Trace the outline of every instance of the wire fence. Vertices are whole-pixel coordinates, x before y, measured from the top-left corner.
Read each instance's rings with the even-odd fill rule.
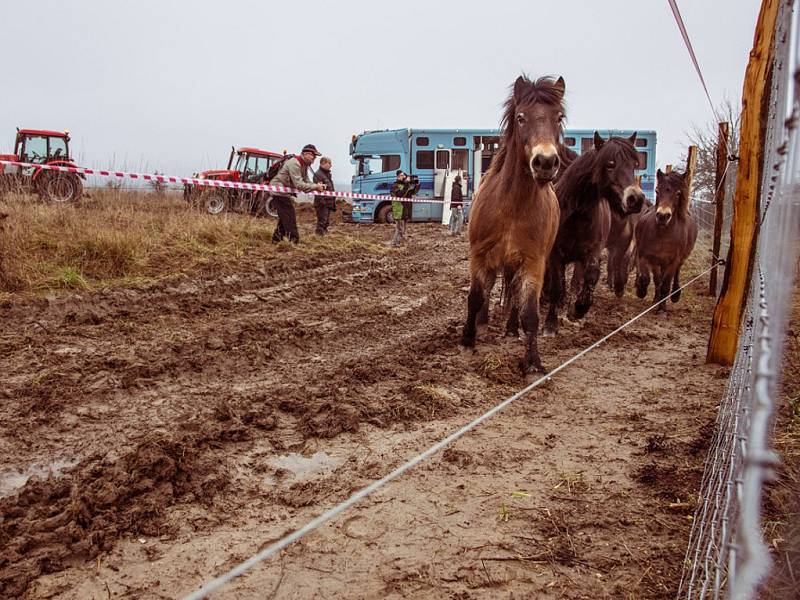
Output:
[[[795,78],[800,76],[797,1],[782,0],[778,13],[766,135],[764,176],[760,201],[760,228],[750,296],[742,327],[737,354],[720,408],[704,471],[697,509],[695,513],[678,593],[679,598],[715,598],[747,599],[756,598],[770,570],[771,558],[763,537],[761,511],[763,483],[770,477],[778,459],[770,449],[769,434],[787,316],[793,291],[800,232],[800,140],[797,132],[800,104]],[[729,239],[721,245],[721,255],[726,256]]]

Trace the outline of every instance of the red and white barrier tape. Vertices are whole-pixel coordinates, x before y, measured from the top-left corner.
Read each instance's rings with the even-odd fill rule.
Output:
[[[366,194],[358,193],[327,191],[315,191],[307,192],[279,185],[259,184],[172,176],[153,174],[145,174],[121,171],[101,170],[70,166],[26,163],[16,161],[0,160],[0,165],[8,165],[23,168],[30,168],[105,177],[127,178],[127,179],[202,186],[255,191],[262,191],[275,192],[283,194],[308,194],[346,199],[381,200],[396,199],[388,195]],[[445,203],[442,199],[415,196],[410,198],[403,198],[402,202],[433,203]]]

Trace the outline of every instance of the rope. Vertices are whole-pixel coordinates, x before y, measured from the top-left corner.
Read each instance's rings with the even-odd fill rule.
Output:
[[[252,568],[308,534],[379,489],[452,443],[543,383],[550,380],[557,374],[656,308],[661,304],[711,271],[717,265],[716,263],[671,293],[661,301],[652,305],[611,332],[538,379],[416,456],[395,469],[385,476],[357,492],[344,501],[320,515],[299,529],[284,537],[223,574],[205,584],[201,589],[186,596],[183,600],[201,600]]]

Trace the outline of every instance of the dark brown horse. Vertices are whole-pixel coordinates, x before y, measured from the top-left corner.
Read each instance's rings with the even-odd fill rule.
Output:
[[[575,263],[576,283],[580,285],[576,300],[569,312],[570,319],[581,319],[591,307],[594,289],[600,277],[600,255],[607,242],[611,226],[611,212],[623,216],[640,211],[645,199],[634,172],[638,164],[638,156],[634,146],[636,134],[627,139],[613,137],[607,142],[595,131],[593,148],[581,154],[564,173],[556,186],[561,215],[559,232],[547,266],[547,295],[549,306],[545,329],[545,335],[554,335],[558,327],[558,308],[565,302],[565,271],[568,264]]]
[[[667,310],[665,299],[670,293],[670,284],[672,288],[672,301],[677,302],[680,298],[680,269],[692,251],[697,237],[697,227],[688,210],[689,202],[688,187],[685,175],[675,171],[665,174],[659,169],[657,173],[656,206],[649,208],[641,215],[635,231],[635,236],[638,276],[636,284],[636,292],[639,299],[646,296],[652,271],[655,290],[654,302],[662,302],[656,310],[660,312]]]
[[[546,261],[558,231],[559,207],[552,183],[558,172],[560,161],[557,150],[565,111],[563,100],[565,88],[564,80],[546,77],[533,81],[521,76],[515,82],[512,93],[506,103],[502,123],[503,143],[483,181],[472,207],[469,232],[471,285],[468,300],[468,314],[461,341],[462,346],[471,347],[475,345],[477,318],[486,306],[497,276],[502,275],[507,283],[507,294],[526,334],[524,357],[519,364],[523,372],[544,371],[538,351],[539,303],[544,277]]]
[[[611,216],[611,226],[606,246],[608,255],[607,268],[607,284],[617,297],[622,297],[626,288],[632,266],[635,261],[634,229],[642,213],[632,213],[624,216],[612,211]],[[645,206],[653,206],[649,201],[645,199]]]

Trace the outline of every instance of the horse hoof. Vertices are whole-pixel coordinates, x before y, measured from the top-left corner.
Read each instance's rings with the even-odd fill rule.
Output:
[[[509,329],[505,331],[504,336],[510,338],[518,338],[519,336],[519,331],[517,330],[511,330]]]
[[[529,384],[548,372],[541,363],[537,364],[531,363],[533,364],[526,365],[524,360],[520,362],[520,370],[527,383]]]
[[[463,356],[471,356],[475,354],[476,350],[474,346],[466,346],[460,343],[459,348],[459,353]]]
[[[474,348],[475,344],[475,339],[474,337],[462,336],[461,341],[460,339],[459,345],[460,347],[469,348]]]
[[[679,291],[677,292],[676,292],[671,296],[671,300],[673,303],[677,303],[680,299],[681,295],[681,292]]]
[[[545,337],[555,337],[558,331],[554,328],[547,327],[543,329],[542,336]]]

